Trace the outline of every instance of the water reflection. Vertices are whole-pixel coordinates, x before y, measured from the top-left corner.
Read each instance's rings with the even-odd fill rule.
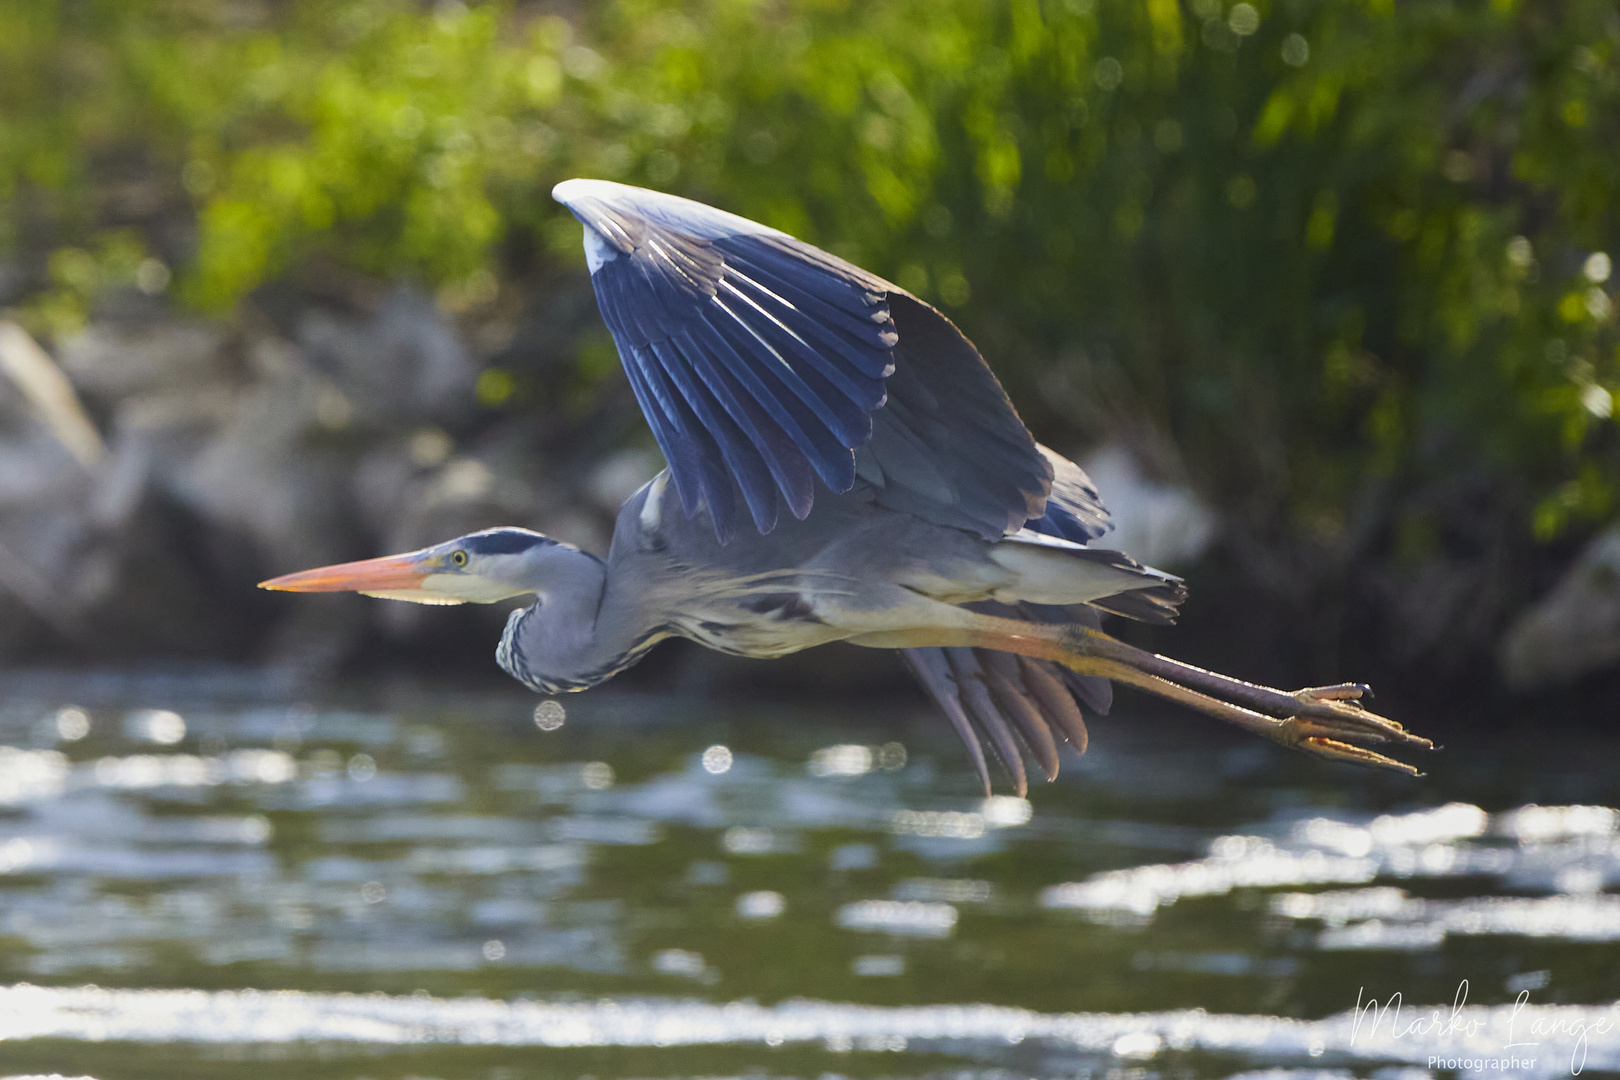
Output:
[[[1423,1066],[1432,1051],[1485,1046],[1430,1037],[1353,1039],[1349,1014],[1359,993],[1449,1006],[1462,980],[1491,1025],[1520,992],[1557,1027],[1585,1026],[1595,1067],[1620,1068],[1620,1038],[1595,1028],[1620,992],[1620,895],[1620,785],[1590,753],[1591,772],[1566,778],[1587,800],[1534,806],[1524,775],[1483,756],[1420,784],[1304,762],[1241,742],[1155,746],[1152,722],[1110,724],[1089,758],[1029,799],[980,797],[946,731],[881,713],[842,717],[590,694],[543,713],[524,698],[425,697],[348,707],[233,705],[227,692],[182,694],[172,684],[160,698],[32,693],[0,701],[0,986],[0,1038],[155,1042],[457,1044],[802,1047],[776,1074],[850,1073],[862,1052],[908,1056],[922,1075],[937,1052],[1029,1074],[1090,1072],[1132,1062],[1183,1075],[1220,1075],[1275,1066],[1305,1072]]]
[[[1493,817],[1475,805],[1452,803],[1431,810],[1363,818],[1313,816],[1293,823],[1278,821],[1266,835],[1223,835],[1210,842],[1206,858],[1172,865],[1148,865],[1096,875],[1086,881],[1052,886],[1040,894],[1043,907],[1078,908],[1096,916],[1124,912],[1144,917],[1184,897],[1225,895],[1236,888],[1368,883],[1376,879],[1494,879],[1501,890],[1544,890],[1567,895],[1420,899],[1392,886],[1274,896],[1269,909],[1286,918],[1327,923],[1315,944],[1322,949],[1426,949],[1439,945],[1448,935],[1518,935],[1578,941],[1620,941],[1620,896],[1601,895],[1603,888],[1620,883],[1620,820],[1611,808],[1592,806],[1526,806]]]

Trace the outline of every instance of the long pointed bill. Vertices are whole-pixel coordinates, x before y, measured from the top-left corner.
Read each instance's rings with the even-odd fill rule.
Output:
[[[260,588],[279,591],[310,592],[355,591],[369,594],[411,592],[419,590],[423,581],[431,572],[430,558],[418,552],[321,567],[285,575],[259,583]]]

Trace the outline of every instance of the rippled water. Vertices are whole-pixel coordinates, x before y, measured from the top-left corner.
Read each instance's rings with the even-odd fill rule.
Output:
[[[1469,741],[1416,781],[1309,761],[1192,720],[1121,710],[1095,725],[1092,753],[1030,799],[981,799],[951,735],[917,706],[792,708],[592,693],[558,703],[369,686],[325,702],[293,703],[273,681],[218,674],[167,678],[7,676],[0,692],[0,1074],[209,1077],[254,1074],[321,1077],[764,1076],[1234,1076],[1568,1075],[1620,1069],[1620,784],[1612,745]]]

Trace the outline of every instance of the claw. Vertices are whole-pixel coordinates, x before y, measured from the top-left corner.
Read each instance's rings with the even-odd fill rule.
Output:
[[[1305,738],[1296,745],[1299,749],[1336,760],[1368,766],[1385,768],[1415,777],[1422,775],[1419,770],[1408,764],[1375,752],[1324,737],[1313,736]]]

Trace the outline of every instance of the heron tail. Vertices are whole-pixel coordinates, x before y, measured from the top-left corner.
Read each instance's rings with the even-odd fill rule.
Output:
[[[986,742],[1021,796],[1028,789],[1023,756],[1032,756],[1048,780],[1055,779],[1059,769],[1061,747],[1065,742],[1078,754],[1085,754],[1089,740],[1084,711],[1106,716],[1112,705],[1112,685],[1107,679],[1080,674],[1054,662],[986,648],[957,647],[901,649],[904,661],[963,742],[988,796],[991,784],[985,747]],[[1046,623],[1077,623],[1100,629],[1099,611],[1088,605],[1059,607],[982,603],[969,606],[973,612]]]
[[[1025,529],[994,544],[989,550],[990,560],[1012,577],[993,592],[994,599],[1011,604],[1026,603],[1067,607],[1090,603],[1109,612],[1152,623],[1172,623],[1186,595],[1185,583],[1180,578],[1137,562],[1124,552],[1087,547]]]

